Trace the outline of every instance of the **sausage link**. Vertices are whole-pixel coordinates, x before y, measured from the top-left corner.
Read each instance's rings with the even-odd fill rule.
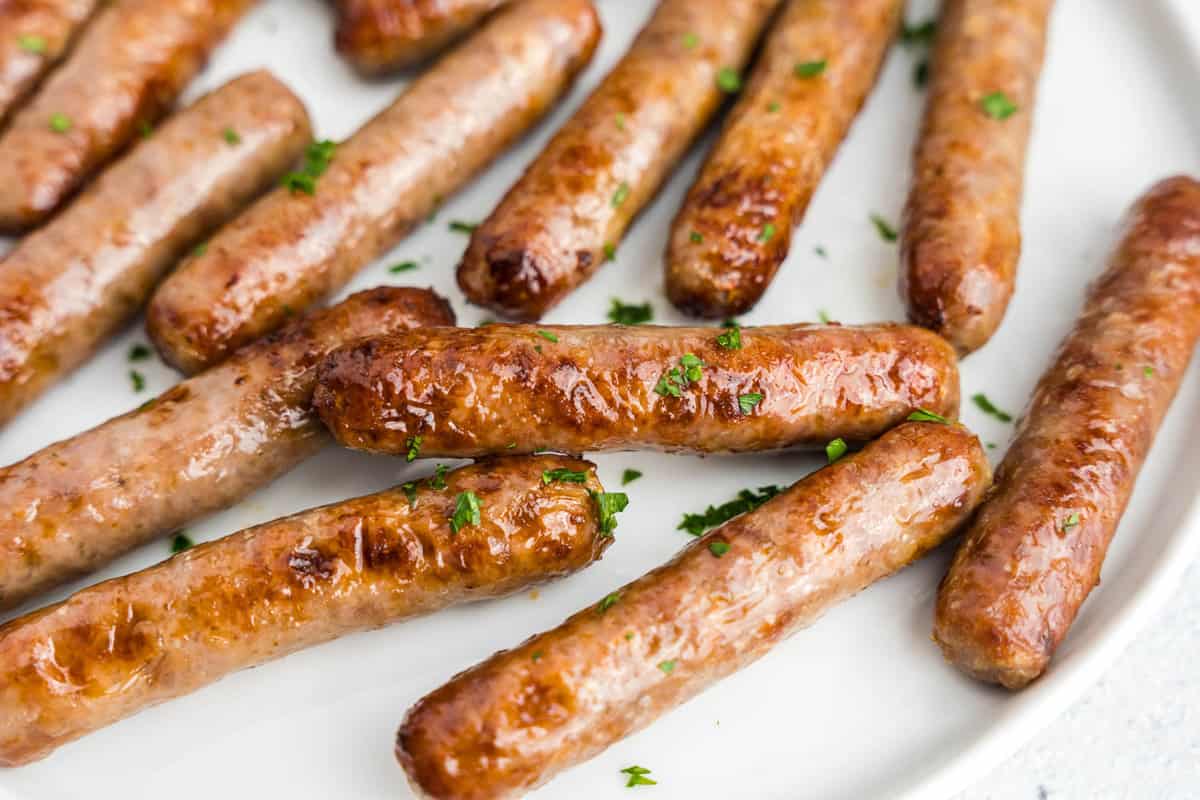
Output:
[[[904,216],[901,237],[900,292],[912,321],[940,332],[963,354],[982,347],[999,327],[1014,288],[1021,243],[1019,219],[1027,145],[1032,125],[1037,80],[1041,69],[1052,0],[945,0],[938,25],[928,103],[914,159],[913,181]]]
[[[0,424],[6,422],[54,382],[72,371],[137,313],[162,275],[204,235],[228,218],[274,181],[292,164],[311,134],[304,105],[282,84],[267,72],[255,72],[230,82],[181,112],[104,173],[94,185],[45,227],[27,236],[0,264]]]
[[[139,130],[161,118],[240,16],[253,4],[254,0],[124,0],[104,8],[81,37],[78,47],[16,116],[0,141],[0,208],[0,231],[23,231],[44,222],[86,180],[139,134]]]
[[[520,796],[565,769],[586,760],[763,655],[794,632],[811,624],[827,609],[921,557],[956,530],[980,500],[990,479],[990,467],[979,441],[962,427],[912,422],[897,428],[863,450],[811,475],[756,510],[734,520],[687,547],[675,559],[614,593],[603,605],[582,610],[555,629],[533,637],[463,673],[417,703],[408,713],[398,735],[397,755],[418,795],[439,800],[494,800]]]
[[[997,475],[997,484],[967,534],[939,591],[934,636],[948,660],[975,677],[1017,690],[1042,674],[1092,588],[1098,584],[1103,560],[1159,426],[1181,382],[1200,333],[1200,182],[1179,176],[1154,186],[1131,210],[1121,242],[1105,272],[1091,288],[1082,316],[1061,346],[1052,367],[1042,377]]]
[[[89,19],[100,5],[102,0],[17,0],[0,4],[0,124],[4,121],[10,112],[33,91],[38,83],[64,56]]]
[[[951,418],[957,413],[959,394],[956,361],[952,349],[935,334],[910,326],[886,325],[855,327],[798,325],[740,329],[740,349],[727,349],[730,334],[713,328],[491,325],[484,328],[405,333],[351,344],[331,354],[321,368],[313,404],[337,440],[350,447],[376,452],[406,453],[418,439],[420,456],[467,457],[497,453],[524,453],[543,448],[565,452],[641,449],[704,453],[770,450],[795,446],[823,446],[833,438],[872,439],[920,407]]]
[[[322,507],[248,529],[188,551],[152,568],[85,589],[61,603],[0,626],[0,766],[17,766],[42,758],[59,746],[158,703],[189,693],[230,674],[354,632],[373,629],[455,604],[507,594],[531,584],[578,571],[598,559],[613,537],[602,528],[591,492],[602,489],[589,462],[557,456],[495,460],[446,473],[442,489],[433,488],[428,481]],[[479,502],[479,523],[451,527],[458,498],[470,492]],[[544,472],[555,468],[585,473],[586,482],[544,481]]]
[[[10,607],[32,595],[98,568],[134,547],[175,530],[191,520],[232,505],[310,456],[327,440],[310,404],[317,364],[333,348],[362,336],[424,325],[453,324],[453,314],[443,299],[428,290],[382,288],[353,295],[338,306],[311,314],[274,335],[244,348],[224,365],[182,383],[138,409],[64,441],[52,445],[0,471],[0,608]]]
[[[367,76],[381,75],[423,61],[455,41],[480,22],[484,16],[507,0],[337,0],[336,7],[338,18],[335,39],[336,49],[359,71]]]
[[[663,0],[621,61],[551,141],[474,235],[458,269],[458,283],[472,302],[513,318],[535,321],[593,273],[611,253],[640,209],[646,205],[721,103],[722,93],[717,81],[722,70],[741,71],[778,0]]]
[[[425,72],[394,103],[338,147],[326,172],[317,181],[312,195],[282,187],[267,196],[216,235],[205,254],[183,266],[158,289],[148,311],[148,330],[166,360],[189,374],[220,361],[234,349],[282,324],[290,310],[303,310],[347,283],[364,264],[386,251],[534,123],[568,87],[592,55],[601,30],[591,0],[524,0],[498,13],[481,31]]]
[[[903,0],[791,0],[774,25],[746,91],[732,110],[721,135],[673,223],[666,256],[666,292],[673,303],[684,312],[700,317],[719,318],[744,313],[757,303],[787,255],[794,226],[798,225],[827,167],[873,85],[900,18]]]

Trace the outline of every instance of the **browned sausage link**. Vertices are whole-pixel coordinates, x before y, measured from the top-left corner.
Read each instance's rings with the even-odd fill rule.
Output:
[[[335,40],[337,50],[361,72],[368,75],[378,75],[417,63],[437,53],[471,29],[489,12],[508,0],[336,0],[338,19]]]
[[[254,0],[125,0],[102,10],[80,39],[79,46],[14,119],[0,140],[0,203],[0,231],[21,231],[41,223],[95,172],[138,135],[139,131],[163,116],[218,43]]]
[[[779,0],[663,0],[622,60],[552,140],[474,235],[458,269],[458,284],[473,302],[517,319],[536,320],[592,274],[615,249],[636,213],[649,202],[674,166],[720,105],[722,94],[717,81],[721,70],[738,71],[745,65],[761,30]]]
[[[907,304],[910,320],[940,332],[963,354],[983,346],[1000,325],[1014,287],[1021,246],[1019,220],[1026,151],[1033,118],[1036,86],[1042,63],[1052,0],[945,0],[939,21],[928,103],[915,155],[914,175],[901,234],[900,292]]]
[[[87,21],[101,4],[101,0],[18,0],[0,4],[0,123],[34,89],[43,76],[61,60]]]
[[[77,367],[139,310],[162,275],[204,235],[233,215],[291,166],[311,135],[302,102],[268,72],[255,72],[232,81],[179,114],[103,174],[98,181],[50,223],[22,240],[0,267],[0,424],[11,418],[50,385]]]
[[[319,508],[261,525],[198,547],[154,567],[83,590],[62,603],[0,626],[0,766],[20,765],[43,757],[59,746],[148,707],[188,693],[230,674],[354,632],[371,629],[454,604],[507,594],[531,584],[575,572],[598,559],[613,537],[602,529],[592,492],[602,490],[590,463],[559,455],[489,461],[447,473],[437,489],[427,481]],[[461,497],[472,496],[478,503],[478,522],[456,511]],[[578,472],[585,482],[543,480],[549,470]]]
[[[1083,313],[1041,380],[997,475],[997,485],[961,545],[939,594],[934,634],[947,659],[972,675],[1016,690],[1042,674],[1091,589],[1098,583],[1103,560],[1159,426],[1179,386],[1200,333],[1200,182],[1181,176],[1158,184],[1132,209],[1122,241],[1105,272],[1091,290]]]
[[[183,266],[158,289],[148,311],[148,329],[166,360],[189,373],[220,361],[237,347],[279,326],[291,310],[302,310],[346,284],[362,266],[395,244],[412,227],[425,221],[438,204],[474,176],[547,111],[591,57],[601,29],[590,0],[524,0],[498,13],[483,29],[417,79],[395,103],[340,145],[311,195],[283,187],[270,194],[220,232],[204,255]]]
[[[520,796],[569,767],[586,760],[768,652],[774,645],[812,622],[828,608],[909,564],[951,535],[980,500],[990,479],[990,467],[978,440],[962,427],[912,422],[895,429],[863,450],[803,479],[778,498],[712,532],[683,551],[674,560],[617,591],[604,606],[584,609],[560,625],[463,673],[413,706],[399,732],[397,755],[419,795],[440,800],[495,800]]]
[[[138,545],[172,531],[195,518],[228,507],[309,457],[326,439],[310,404],[317,364],[331,349],[362,336],[418,326],[453,324],[453,314],[443,299],[428,290],[381,288],[352,296],[339,305],[301,319],[277,334],[246,347],[225,364],[182,383],[137,410],[47,448],[0,472],[0,608],[10,607],[36,593],[97,568]]]
[[[497,453],[522,453],[544,448],[566,452],[642,449],[706,453],[770,450],[794,446],[822,446],[834,438],[870,440],[921,407],[952,418],[957,413],[959,393],[956,362],[952,349],[936,335],[912,326],[884,325],[856,327],[796,325],[741,329],[739,349],[729,349],[734,333],[708,328],[635,326],[549,327],[494,325],[483,328],[408,333],[349,345],[332,354],[321,368],[314,404],[336,438],[347,446],[376,452],[403,453],[420,437],[421,456],[467,457]]]
[[[788,253],[793,227],[799,224],[824,172],[871,89],[899,20],[903,0],[791,0],[775,24],[746,91],[730,114],[721,135],[673,223],[666,259],[666,291],[679,309],[696,316],[718,318],[747,312],[760,298]]]

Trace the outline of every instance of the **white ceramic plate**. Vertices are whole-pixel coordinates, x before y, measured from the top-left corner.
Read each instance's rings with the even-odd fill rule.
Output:
[[[538,792],[538,798],[727,797],[844,799],[947,796],[996,764],[1087,687],[1167,595],[1200,544],[1193,499],[1200,476],[1200,371],[1194,369],[1154,449],[1104,570],[1104,585],[1092,595],[1048,675],[1016,696],[974,684],[943,663],[929,636],[934,592],[949,553],[941,552],[840,607],[758,663]],[[820,463],[807,455],[699,459],[624,453],[596,458],[610,489],[627,466],[646,474],[628,488],[632,503],[603,562],[568,580],[502,601],[455,609],[375,633],[355,636],[231,678],[82,740],[35,766],[0,773],[0,797],[27,800],[91,798],[399,798],[411,796],[391,753],[395,728],[411,703],[461,669],[548,626],[668,558],[691,538],[675,529],[681,514],[733,496],[742,487],[793,482]],[[1190,0],[1060,0],[1041,88],[1024,208],[1025,249],[1017,294],[998,337],[963,364],[964,397],[983,390],[1001,408],[1018,411],[1079,307],[1086,282],[1100,270],[1122,211],[1154,180],[1177,171],[1200,172],[1200,13]],[[848,323],[903,319],[895,285],[896,246],[880,241],[868,218],[875,211],[895,221],[907,190],[909,153],[924,99],[910,81],[916,55],[896,48],[876,90],[815,199],[784,270],[746,324],[813,320],[821,309]],[[245,21],[193,89],[192,96],[252,67],[269,66],[307,100],[322,137],[342,138],[396,94],[401,82],[368,85],[357,81],[331,50],[328,11],[319,0],[271,0]],[[423,228],[358,277],[352,290],[392,281],[434,286],[451,299],[464,325],[486,316],[466,305],[452,278],[465,238],[446,228],[451,219],[480,220],[618,57],[651,8],[652,0],[598,0],[608,32],[596,59],[561,109]],[[125,353],[144,337],[139,324],[0,433],[0,463],[8,463],[144,401],[129,385]],[[190,526],[194,539],[210,539],[302,508],[367,493],[426,472],[432,467],[331,449],[237,507]],[[696,150],[622,243],[617,259],[548,317],[554,323],[603,323],[610,298],[653,302],[658,323],[686,323],[663,298],[660,264],[667,227],[700,160]],[[967,406],[964,419],[1002,453],[1011,428]],[[165,541],[140,549],[97,577],[120,575],[167,557]],[[658,786],[626,790],[618,770],[634,762],[652,768]],[[160,364],[145,368],[151,393],[167,389],[177,376]],[[389,276],[386,265],[411,258],[423,262],[419,271]],[[932,0],[919,0],[908,13],[921,20],[932,11]]]

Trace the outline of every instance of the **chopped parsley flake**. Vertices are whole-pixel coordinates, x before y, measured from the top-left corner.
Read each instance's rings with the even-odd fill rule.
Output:
[[[448,223],[448,229],[453,232],[467,234],[471,234],[479,227],[479,223],[473,223],[460,220],[453,220]]]
[[[826,445],[825,450],[829,464],[836,462],[846,454],[848,447],[844,439],[839,437],[831,441]]]
[[[779,102],[775,101],[771,101],[767,106],[767,111],[770,113],[775,113],[779,111],[781,107]]]
[[[392,274],[398,274],[418,269],[420,265],[415,261],[410,261],[412,260],[398,263],[389,267],[388,272]]]
[[[746,393],[748,394],[739,395],[738,400],[739,407],[743,415],[749,415],[762,400],[764,396],[760,393]]]
[[[576,471],[565,468],[555,468],[557,469],[544,470],[542,474],[542,479],[544,484],[549,484],[556,481],[562,482],[581,483],[586,483],[588,476],[587,471]]]
[[[635,765],[620,770],[621,773],[630,776],[625,786],[628,788],[640,785],[656,785],[656,781],[647,777],[651,770]]]
[[[627,182],[622,181],[617,188],[611,198],[611,204],[613,208],[619,208],[627,200],[631,190]]]
[[[780,487],[774,485],[762,486],[756,491],[745,489],[741,490],[736,498],[719,506],[709,506],[704,512],[695,514],[685,514],[677,529],[684,530],[694,536],[700,536],[709,529],[717,527],[742,514],[754,510],[783,491]]]
[[[870,219],[882,239],[887,242],[895,242],[898,238],[898,234],[895,228],[884,218],[880,215],[874,213],[870,215]]]
[[[536,331],[536,335],[544,339],[553,343],[558,343],[559,340],[557,335],[550,331],[540,329]]]
[[[716,340],[719,346],[725,349],[732,350],[738,350],[742,348],[742,344],[740,328],[735,326],[727,328],[724,332],[719,335]]]
[[[543,656],[543,651],[538,650],[531,653],[531,660],[535,662],[539,661]]]
[[[336,149],[337,144],[329,139],[310,143],[305,153],[305,165],[301,171],[288,173],[283,180],[283,184],[293,194],[300,192],[311,195],[315,194],[316,181],[327,169]]]
[[[649,302],[641,304],[627,304],[613,297],[607,317],[610,321],[620,325],[634,325],[647,323],[653,319],[653,309]]]
[[[673,660],[664,660],[658,664],[658,668],[665,674],[671,674],[674,670],[677,664],[677,660],[671,659]]]
[[[688,33],[684,34],[682,41],[685,48],[690,49],[694,49],[699,43],[699,37],[694,33]]]
[[[1013,421],[1012,415],[998,408],[982,393],[978,393],[972,396],[973,403],[982,411],[996,418],[1002,422],[1008,423]]]
[[[620,592],[614,592],[605,596],[599,603],[597,607],[597,612],[603,614],[620,600]]]
[[[703,236],[697,231],[694,230],[689,233],[689,239],[692,243],[696,243],[698,244],[703,242]]]
[[[145,389],[146,385],[145,377],[138,370],[130,370],[129,375],[134,392],[139,393]]]
[[[609,262],[614,261],[616,256],[616,248],[611,242],[607,242],[603,244],[602,252],[603,250],[604,261]]]
[[[625,469],[622,474],[622,485],[624,486],[629,484],[643,476],[643,472],[633,469]]]
[[[818,318],[820,322],[824,324],[828,324],[832,322],[832,318],[826,309],[818,309]]]
[[[814,249],[815,254],[822,258],[828,258],[828,254],[825,248],[820,245],[816,245]]]
[[[599,516],[599,526],[602,534],[611,535],[619,523],[615,516],[626,509],[628,505],[628,496],[624,493],[589,491],[596,503]]]
[[[1145,366],[1143,369],[1144,376],[1149,377],[1154,376],[1155,372],[1154,368],[1150,366]]]
[[[626,118],[623,113],[617,113],[615,117],[615,121],[616,127],[620,130],[625,130],[625,124]]]
[[[231,145],[239,145],[242,141],[240,135],[231,127],[226,127],[223,132],[222,135],[225,142]]]
[[[171,553],[177,554],[185,551],[195,546],[194,542],[187,536],[183,533],[179,532],[172,538],[171,545]]]
[[[456,501],[456,506],[451,518],[451,531],[456,534],[464,527],[469,525],[478,526],[481,521],[481,502],[474,492],[468,491],[458,494]]]
[[[803,62],[795,64],[794,69],[795,75],[800,78],[809,78],[816,77],[825,72],[827,64],[826,60]]]
[[[1065,532],[1072,528],[1077,527],[1080,523],[1080,516],[1078,512],[1073,512],[1067,517],[1062,526],[1062,531]]]
[[[406,461],[410,463],[414,461],[417,457],[423,442],[423,437],[419,435],[415,435],[407,438],[406,443],[407,450],[406,457]]]
[[[400,488],[401,488],[409,502],[410,506],[415,506],[417,495],[417,486],[415,482],[407,482],[402,484]]]
[[[910,27],[906,22],[903,26],[901,34],[901,42],[907,46],[927,46],[932,42],[936,34],[937,28],[936,20],[932,19]]]
[[[726,541],[715,540],[708,543],[708,548],[711,554],[715,557],[720,558],[730,551],[730,546]]]
[[[732,68],[728,67],[723,67],[718,72],[716,76],[716,81],[718,88],[727,93],[736,93],[742,88],[742,81],[738,72]]]
[[[64,113],[60,112],[53,113],[49,120],[49,126],[52,131],[61,134],[66,133],[71,130],[73,124],[71,118]]]
[[[776,228],[774,224],[770,223],[766,223],[763,227],[758,238],[760,242],[765,243],[769,242],[774,236],[776,232]]]
[[[921,59],[915,66],[913,72],[913,79],[914,85],[918,88],[923,88],[928,84],[930,67],[928,59]]]
[[[435,468],[435,474],[428,480],[430,488],[437,490],[445,489],[447,486],[445,479],[448,469],[444,464],[438,464]]]
[[[17,37],[18,46],[25,52],[33,54],[44,54],[47,50],[47,42],[44,37],[36,34],[22,34]]]
[[[942,416],[922,408],[909,414],[906,420],[910,421],[933,422],[943,424],[950,424],[949,420]]]
[[[1005,120],[1017,112],[1018,108],[1002,90],[986,94],[980,101],[980,106],[986,115],[995,120]]]
[[[144,344],[138,343],[131,346],[128,354],[128,358],[131,362],[142,361],[151,357],[152,353],[149,347]]]

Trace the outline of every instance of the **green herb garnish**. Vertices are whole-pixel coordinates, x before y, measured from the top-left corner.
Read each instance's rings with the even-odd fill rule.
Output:
[[[716,540],[709,542],[708,547],[711,554],[715,557],[720,558],[730,551],[730,545],[726,542],[718,540]]]
[[[610,321],[622,325],[634,325],[647,323],[653,319],[653,309],[649,302],[641,304],[627,304],[613,297],[607,317]]]
[[[142,373],[136,370],[130,370],[129,375],[133,389],[137,393],[142,392],[146,386],[146,380]]]
[[[769,242],[774,236],[776,232],[776,228],[774,224],[770,223],[766,223],[763,227],[758,238],[758,241],[765,243]]]
[[[656,781],[646,777],[652,771],[643,767],[635,765],[620,770],[620,772],[629,776],[628,782],[626,784],[626,788],[642,785],[656,785]]]
[[[336,143],[330,140],[324,140],[311,143],[306,150],[304,167],[301,171],[288,173],[283,180],[283,185],[293,193],[300,192],[311,195],[315,194],[316,181],[327,169],[336,149]]]
[[[599,527],[602,534],[611,535],[618,523],[616,515],[626,509],[628,505],[628,497],[625,493],[601,492],[590,490],[590,494],[596,502],[599,516]]]
[[[832,464],[841,458],[846,454],[848,447],[844,439],[839,437],[831,441],[826,445],[825,450],[827,455],[828,463]]]
[[[980,106],[986,115],[995,120],[1005,120],[1017,112],[1018,108],[1002,90],[986,94],[980,101]]]
[[[732,68],[728,67],[723,67],[717,72],[716,79],[717,86],[724,92],[729,93],[736,93],[741,89],[742,81],[738,72]]]
[[[633,469],[625,469],[622,474],[622,485],[624,486],[629,484],[643,476],[643,472]]]
[[[151,357],[152,353],[151,349],[147,346],[140,343],[132,345],[128,354],[128,358],[131,362],[142,361]]]
[[[171,553],[177,554],[185,551],[195,546],[194,542],[187,536],[183,533],[179,532],[172,538],[171,545]]]
[[[613,592],[604,597],[599,603],[597,607],[598,613],[603,614],[620,600],[620,592]]]
[[[895,242],[898,238],[898,234],[895,228],[885,219],[881,215],[872,213],[870,217],[871,221],[882,239],[887,242]]]
[[[906,419],[909,421],[931,422],[943,424],[951,424],[947,418],[922,408],[910,413]]]
[[[56,112],[50,116],[49,123],[49,128],[54,132],[62,134],[71,130],[73,124],[71,118],[67,115],[61,112]]]
[[[1079,513],[1074,512],[1068,516],[1062,526],[1062,531],[1065,532],[1079,525],[1081,519]]]
[[[725,349],[732,350],[738,350],[742,348],[742,342],[740,328],[735,326],[728,328],[716,338],[718,345]]]
[[[457,496],[455,509],[450,519],[452,532],[456,534],[464,527],[469,525],[478,526],[481,521],[481,503],[477,495],[473,491],[462,492]]]
[[[18,46],[24,51],[28,53],[40,55],[46,53],[47,49],[47,42],[44,37],[36,34],[22,34],[17,37]]]
[[[226,127],[223,132],[222,135],[225,142],[231,145],[239,145],[242,141],[240,135],[231,127]]]
[[[588,476],[587,471],[576,471],[565,468],[555,468],[557,469],[544,470],[542,474],[542,479],[544,484],[549,484],[556,481],[562,482],[579,483],[586,483]]]
[[[978,393],[972,396],[973,403],[983,412],[995,417],[1002,422],[1008,423],[1013,421],[1012,415],[998,408],[982,393]]]
[[[558,343],[559,339],[557,335],[550,331],[540,329],[536,331],[536,335],[544,339],[553,343]]]
[[[698,244],[703,242],[703,236],[697,231],[694,230],[689,233],[689,239],[692,243],[696,243]]]
[[[929,45],[935,37],[937,29],[936,19],[931,19],[914,26],[904,23],[901,34],[901,43],[907,46],[922,46]]]
[[[738,396],[738,401],[739,407],[743,415],[749,415],[762,400],[764,396],[760,393],[749,393]]]
[[[699,37],[694,33],[686,33],[683,37],[682,41],[685,48],[690,49],[694,49],[699,43]]]
[[[619,208],[627,200],[631,190],[627,182],[622,181],[617,188],[611,198],[611,204],[613,208]]]
[[[616,256],[616,248],[612,243],[606,242],[602,248],[604,259],[604,261],[609,262],[614,261]]]
[[[397,274],[418,269],[420,265],[415,261],[404,261],[391,266],[388,268],[388,272],[392,274]]]
[[[445,478],[449,468],[442,464],[438,464],[435,468],[435,473],[428,481],[430,488],[437,490],[445,489],[447,485]]]
[[[799,62],[794,65],[794,72],[797,77],[804,78],[811,78],[821,75],[825,71],[827,64],[827,60],[818,60],[820,61]]]
[[[414,461],[417,457],[423,442],[423,437],[419,435],[407,437],[406,444],[407,451],[406,456],[406,461],[410,463]]]
[[[709,529],[719,526],[744,513],[754,510],[783,491],[780,487],[774,485],[762,486],[756,491],[745,489],[741,490],[736,498],[719,506],[709,506],[703,513],[685,514],[677,529],[684,530],[694,536],[699,536]]]
[[[479,227],[479,223],[473,223],[460,220],[453,220],[448,223],[448,229],[453,232],[467,234],[471,234]]]
[[[672,660],[664,660],[658,664],[658,668],[665,674],[671,674],[674,670],[677,663],[673,658]]]

